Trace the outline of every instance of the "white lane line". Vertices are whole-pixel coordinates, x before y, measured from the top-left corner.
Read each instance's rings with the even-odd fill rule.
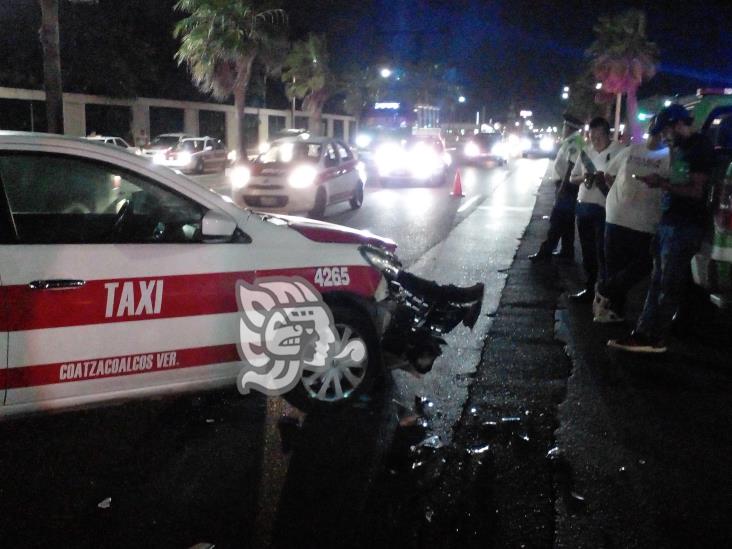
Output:
[[[472,204],[480,198],[480,195],[473,197],[463,204],[457,211],[459,214],[469,208]]]

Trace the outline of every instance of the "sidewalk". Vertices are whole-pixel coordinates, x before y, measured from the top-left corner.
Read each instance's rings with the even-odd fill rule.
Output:
[[[433,491],[428,507],[441,510],[423,527],[423,539],[440,541],[435,546],[500,547],[715,547],[730,546],[732,498],[732,366],[729,350],[695,338],[673,343],[667,355],[651,358],[608,351],[604,343],[630,329],[592,324],[590,305],[566,305],[566,291],[580,287],[579,265],[533,264],[525,258],[537,248],[545,235],[553,198],[553,186],[545,184],[540,188],[534,213],[511,268],[463,414],[455,427],[454,444],[464,450],[448,462],[438,489]],[[645,289],[639,288],[631,296],[627,315],[634,320],[642,304]]]

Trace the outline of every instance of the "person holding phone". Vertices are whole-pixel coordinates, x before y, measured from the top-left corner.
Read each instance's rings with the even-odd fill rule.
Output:
[[[582,255],[582,261],[586,276],[585,289],[570,295],[571,301],[591,303],[595,296],[595,286],[598,280],[605,277],[604,243],[605,221],[605,202],[609,189],[605,181],[605,172],[609,164],[624,148],[623,144],[610,140],[610,123],[604,118],[598,117],[589,122],[590,145],[582,150],[570,176],[570,182],[579,186],[576,208],[576,220]]]
[[[608,180],[611,185],[606,201],[605,248],[606,276],[599,283],[593,310],[593,321],[600,323],[623,322],[626,295],[635,285],[650,274],[652,267],[651,242],[661,216],[661,206],[662,190],[648,186],[644,181],[653,173],[665,178],[669,177],[669,150],[654,119],[650,125],[648,139],[642,143],[634,143],[622,151],[607,167]]]
[[[706,216],[706,202],[707,188],[714,162],[714,154],[712,145],[708,138],[692,129],[693,119],[688,110],[681,105],[674,104],[660,111],[655,125],[672,147],[670,155],[670,173],[667,178],[655,173],[647,175],[642,179],[649,188],[662,190],[662,214],[653,242],[653,271],[643,310],[634,331],[628,337],[608,341],[609,347],[637,353],[666,353],[666,340],[669,334],[673,318],[684,298],[690,275],[690,261],[701,244]]]

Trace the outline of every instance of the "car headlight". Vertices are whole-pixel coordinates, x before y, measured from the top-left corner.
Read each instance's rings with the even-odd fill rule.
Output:
[[[530,139],[528,138],[522,138],[520,142],[520,146],[523,153],[524,152],[529,151],[532,147],[532,143]]]
[[[369,246],[362,246],[360,249],[360,253],[369,264],[390,278],[395,278],[398,274],[402,265],[396,258],[396,257],[380,249]]]
[[[229,177],[231,184],[233,190],[238,190],[246,186],[249,182],[251,178],[251,171],[248,166],[243,165],[239,165],[232,168],[229,172]]]
[[[554,148],[554,140],[550,137],[546,136],[542,138],[541,139],[539,145],[541,150],[544,152],[551,152]]]
[[[396,170],[401,162],[401,158],[404,154],[403,149],[398,144],[392,143],[387,143],[378,148],[375,154],[375,162],[380,175],[385,176]]]
[[[153,162],[157,164],[163,164],[165,161],[166,157],[165,153],[160,152],[153,155]]]
[[[464,148],[464,152],[465,156],[470,157],[477,157],[480,153],[480,148],[476,143],[472,142],[468,142]]]
[[[263,154],[267,152],[270,148],[270,144],[266,142],[263,142],[258,145],[258,150],[259,154]]]
[[[192,157],[191,153],[185,152],[180,152],[177,157],[180,163],[184,165],[188,164],[192,161]]]
[[[360,134],[356,136],[355,143],[357,147],[362,148],[366,148],[370,145],[372,141],[372,137],[366,134]]]
[[[306,165],[302,165],[295,168],[290,174],[288,178],[288,184],[294,188],[305,188],[314,184],[317,178],[317,170],[312,166]]]
[[[496,157],[500,157],[503,158],[508,156],[508,148],[506,144],[502,142],[498,142],[493,145],[491,150],[491,154]]]

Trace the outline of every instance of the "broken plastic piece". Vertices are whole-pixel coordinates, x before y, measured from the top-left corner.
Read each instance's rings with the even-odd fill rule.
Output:
[[[482,444],[480,445],[472,446],[466,450],[469,455],[482,455],[490,450],[490,444]]]
[[[411,451],[414,451],[420,448],[424,448],[437,449],[442,448],[444,444],[441,440],[439,435],[433,435],[426,438],[417,444],[410,447]]]
[[[434,515],[434,511],[432,509],[428,508],[427,507],[425,514],[425,520],[426,518],[427,522],[431,522]]]
[[[98,504],[98,508],[103,509],[109,509],[111,506],[111,497],[108,497],[103,500]]]

